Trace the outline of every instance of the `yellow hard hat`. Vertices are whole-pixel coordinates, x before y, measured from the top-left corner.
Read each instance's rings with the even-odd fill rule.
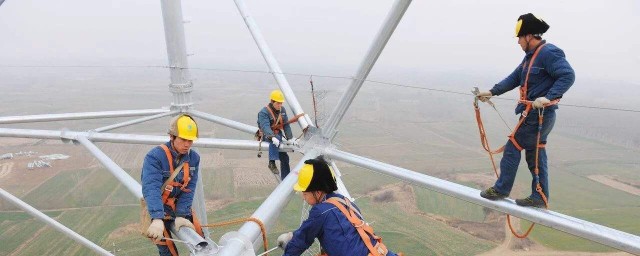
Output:
[[[197,140],[198,136],[198,129],[197,125],[191,116],[187,115],[180,115],[175,117],[172,121],[170,125],[169,134],[183,139],[192,141]]]
[[[302,192],[317,191],[332,192],[337,190],[337,186],[335,176],[325,160],[321,158],[316,159],[310,159],[305,161],[305,163],[298,173],[298,180],[292,189]]]
[[[307,164],[305,164],[301,169],[299,172],[298,178],[298,182],[294,185],[294,190],[302,192],[302,191],[306,191],[310,184],[313,177],[313,165]]]
[[[270,95],[270,99],[273,101],[283,103],[285,100],[284,96],[282,92],[283,91],[277,90],[273,90]]]
[[[522,19],[519,19],[517,22],[515,29],[515,37],[518,37],[523,21]]]
[[[515,37],[523,36],[529,34],[536,35],[540,36],[547,31],[550,27],[542,18],[538,17],[531,13],[527,13],[519,16],[515,29]]]

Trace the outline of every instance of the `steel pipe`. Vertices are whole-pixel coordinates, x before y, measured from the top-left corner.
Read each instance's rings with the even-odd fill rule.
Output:
[[[283,93],[285,95],[286,101],[296,115],[304,112],[291,88],[278,63],[261,33],[259,28],[253,18],[249,13],[243,0],[234,0],[238,10],[256,43],[268,67],[270,72],[274,77],[278,84],[280,89]],[[306,113],[303,118],[298,119],[298,123],[303,130],[314,123]]]
[[[30,129],[22,129],[0,128],[0,137],[16,137],[42,139],[59,139],[72,140],[80,136],[87,137],[91,142],[127,143],[153,145],[159,145],[168,141],[168,136],[145,135],[133,134],[99,133],[68,131],[40,130]],[[256,150],[260,147],[265,150],[269,147],[269,143],[250,140],[238,140],[222,139],[200,138],[193,143],[194,147],[229,149],[250,150]],[[281,145],[280,152],[291,152],[295,149],[288,145]]]
[[[62,121],[67,120],[92,119],[135,116],[150,115],[165,113],[169,111],[168,109],[145,109],[143,110],[129,110],[113,111],[91,112],[68,113],[54,114],[31,115],[21,116],[10,116],[0,117],[0,124],[24,123],[37,122]]]
[[[51,227],[64,234],[70,238],[83,245],[100,255],[113,255],[113,254],[80,235],[72,230],[41,212],[1,188],[0,189],[0,196],[4,198],[37,219],[44,222]]]
[[[287,204],[294,193],[293,186],[297,181],[298,171],[303,165],[306,160],[317,157],[319,152],[310,149],[304,156],[298,164],[293,168],[291,172],[274,190],[253,214],[252,217],[259,219],[264,223],[268,230],[275,222],[283,209]],[[240,228],[238,232],[253,242],[253,247],[256,251],[262,244],[262,240],[260,238],[261,231],[259,226],[255,223],[251,222],[247,222]],[[232,256],[239,255],[244,251],[245,245],[239,240],[228,240],[226,245],[221,243],[223,247],[220,252],[220,256]]]
[[[537,223],[614,248],[634,254],[640,254],[640,237],[604,226],[569,216],[548,210],[535,208],[518,206],[512,199],[506,199],[493,201],[482,198],[479,190],[405,169],[335,149],[327,149],[325,153],[333,159],[342,161],[395,177],[399,179],[423,186],[430,190],[457,198],[468,202],[489,208]]]
[[[258,131],[258,127],[251,126],[243,123],[220,117],[214,115],[199,111],[193,110],[189,110],[188,113],[196,117],[210,121],[221,125],[225,126],[248,133],[253,135]]]
[[[323,127],[323,135],[328,138],[333,139],[336,133],[336,129],[365,80],[376,62],[377,59],[381,53],[410,4],[412,0],[396,0],[392,8],[388,14],[383,24],[369,48],[367,54],[360,64],[358,70],[352,80],[350,85],[343,95]]]
[[[185,110],[190,108],[192,104],[191,93],[193,89],[193,85],[189,75],[185,35],[184,30],[184,21],[182,15],[181,0],[161,0],[161,6],[165,33],[165,37],[170,73],[171,84],[169,85],[170,91],[173,95],[172,109],[178,109]]]
[[[74,139],[77,141],[90,151],[94,155],[115,177],[121,183],[133,194],[135,195],[137,199],[141,199],[143,197],[141,185],[111,159],[105,154],[96,146],[84,136],[79,136]]]
[[[111,125],[98,128],[91,130],[97,132],[102,132],[119,128],[148,121],[171,115],[178,113],[180,112],[176,111],[169,111],[171,112],[162,113],[151,116],[141,118],[123,122]]]
[[[334,172],[339,193],[346,197],[353,202],[355,200],[351,196],[341,178],[342,175],[340,171],[335,163],[336,162],[332,160],[331,159],[330,164]]]

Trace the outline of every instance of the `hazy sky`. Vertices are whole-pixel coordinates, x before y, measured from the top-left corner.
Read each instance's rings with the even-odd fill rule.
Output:
[[[520,14],[531,12],[543,18],[552,26],[544,38],[564,49],[578,76],[578,82],[593,78],[624,81],[639,84],[640,55],[636,49],[640,44],[640,0],[538,1],[488,0],[450,1],[414,0],[377,63],[375,69],[404,69],[419,72],[455,72],[487,76],[489,80],[499,80],[508,74],[519,62],[523,55],[513,36],[516,19]],[[60,1],[38,0],[6,0],[0,8],[0,58],[3,65],[80,65],[84,64],[107,65],[166,65],[166,52],[159,0],[109,1],[68,0]],[[353,74],[392,4],[393,0],[326,0],[320,1],[298,0],[247,0],[246,3],[282,68],[286,72],[344,75],[348,76]],[[262,58],[237,10],[233,1],[189,0],[182,2],[184,17],[190,21],[186,26],[188,52],[196,54],[190,58],[190,66],[235,69],[267,69]]]

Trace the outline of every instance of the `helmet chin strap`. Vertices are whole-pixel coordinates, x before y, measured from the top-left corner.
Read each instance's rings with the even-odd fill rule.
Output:
[[[321,195],[325,192],[319,191],[316,192],[320,192],[321,197],[317,197],[315,191],[313,194],[314,200],[315,198],[316,203],[322,203],[320,202],[325,201],[321,199],[325,199],[326,195],[327,194],[323,195]]]
[[[530,39],[527,39],[527,35],[525,35],[526,46],[524,50],[525,54],[528,50],[529,52],[530,44]]]
[[[172,136],[171,141],[170,139],[170,144],[172,148],[178,155],[178,159],[180,159],[181,155],[182,155],[177,149],[175,146],[175,143],[174,143],[177,137],[178,136]]]

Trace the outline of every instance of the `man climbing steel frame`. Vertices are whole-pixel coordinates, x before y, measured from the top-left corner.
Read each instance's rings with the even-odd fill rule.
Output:
[[[290,172],[289,155],[285,152],[279,152],[279,147],[282,142],[293,145],[297,143],[293,136],[290,123],[297,121],[299,115],[290,120],[287,115],[286,109],[282,106],[285,100],[284,95],[280,90],[273,90],[270,95],[270,103],[263,107],[258,114],[257,124],[259,128],[259,132],[262,136],[262,140],[269,143],[269,157],[268,168],[275,174],[279,173],[275,163],[276,160],[280,160],[280,175],[282,181]]]
[[[298,175],[298,180],[293,189],[302,193],[302,199],[312,206],[309,212],[309,216],[296,231],[282,234],[278,238],[278,246],[282,248],[285,256],[300,255],[311,246],[315,238],[319,240],[324,252],[328,255],[335,256],[365,256],[369,255],[378,256],[397,255],[385,247],[381,238],[375,235],[372,228],[365,222],[359,208],[342,195],[335,192],[337,188],[335,176],[328,164],[321,156],[315,159],[306,160]]]
[[[195,229],[202,237],[202,230],[191,208],[198,178],[199,165],[200,157],[197,152],[191,150],[191,146],[198,136],[198,128],[193,118],[187,115],[180,115],[172,119],[168,133],[171,140],[154,148],[146,155],[142,169],[142,190],[152,222],[147,230],[146,235],[154,240],[161,256],[178,256],[177,248],[172,241],[164,238],[171,238],[170,225],[175,225],[175,231],[182,227]]]
[[[494,186],[481,192],[482,197],[492,200],[508,197],[512,189],[521,156],[521,150],[525,150],[526,161],[533,177],[531,186],[532,190],[530,195],[523,199],[517,199],[516,203],[521,206],[545,207],[545,202],[549,197],[548,170],[546,150],[547,137],[553,128],[556,116],[555,111],[558,107],[556,104],[575,81],[575,72],[565,58],[564,52],[554,45],[542,40],[542,34],[548,30],[549,26],[546,22],[530,13],[518,17],[514,35],[518,38],[518,42],[525,54],[524,59],[509,76],[497,84],[489,91],[480,92],[476,95],[482,101],[487,101],[491,96],[500,95],[515,88],[520,86],[520,100],[515,110],[515,114],[521,114],[521,122],[505,145],[503,156],[500,163],[500,175]],[[535,190],[538,185],[537,179],[546,199]],[[536,164],[536,146],[538,155]],[[539,170],[536,176],[536,166]],[[538,118],[542,120],[541,125]]]

